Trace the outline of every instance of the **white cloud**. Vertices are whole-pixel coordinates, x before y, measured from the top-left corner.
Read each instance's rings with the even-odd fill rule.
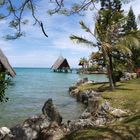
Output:
[[[70,63],[73,67],[77,66],[78,62],[81,57],[88,57],[89,55],[94,49],[89,48],[83,45],[74,44],[69,38],[70,35],[73,34],[79,35],[85,37],[86,37],[91,40],[95,40],[90,35],[86,33],[80,28],[79,21],[82,20],[94,31],[94,16],[96,12],[95,10],[95,13],[89,12],[87,12],[85,17],[80,17],[76,16],[76,19],[74,16],[68,17],[61,15],[48,16],[47,14],[43,14],[46,12],[46,2],[47,1],[43,0],[38,4],[40,8],[41,6],[41,11],[38,10],[39,14],[38,13],[39,18],[43,20],[44,26],[46,31],[49,36],[49,38],[44,37],[39,27],[37,26],[32,26],[33,22],[35,21],[31,18],[31,14],[26,13],[24,17],[30,20],[29,25],[24,26],[23,29],[26,33],[26,37],[24,37],[18,40],[12,41],[6,41],[1,39],[0,42],[0,46],[9,59],[9,60],[13,66],[36,67],[38,66],[43,67],[50,67],[59,55],[61,53],[66,57],[67,57]],[[9,29],[7,29],[7,21],[3,19],[0,23],[0,35],[3,35],[4,33],[8,33]],[[127,11],[132,3],[134,11],[138,16],[139,12],[139,2],[140,1],[136,0],[130,4],[124,6]]]

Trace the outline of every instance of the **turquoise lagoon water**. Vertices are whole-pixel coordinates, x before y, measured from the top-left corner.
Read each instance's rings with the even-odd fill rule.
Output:
[[[37,114],[41,113],[41,110],[44,103],[48,98],[52,98],[62,115],[65,121],[71,119],[79,118],[78,117],[82,112],[84,109],[83,105],[81,103],[77,103],[75,99],[69,96],[68,92],[68,88],[75,83],[78,79],[83,79],[81,78],[87,77],[91,80],[98,81],[107,81],[107,79],[105,75],[80,75],[75,73],[77,72],[69,73],[55,73],[50,70],[51,69],[43,68],[15,68],[17,75],[12,81],[13,84],[9,86],[9,87],[6,92],[6,96],[9,97],[9,101],[6,103],[1,103],[0,106],[0,126],[11,126],[22,122],[28,117]]]

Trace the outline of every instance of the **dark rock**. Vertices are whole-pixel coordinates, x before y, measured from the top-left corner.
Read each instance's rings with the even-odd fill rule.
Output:
[[[69,92],[71,92],[71,91],[76,89],[78,87],[76,86],[73,86],[69,87]]]
[[[83,103],[86,104],[88,104],[88,95],[86,93],[82,93],[80,94],[79,95],[79,99],[78,100]]]
[[[86,77],[87,78],[83,78],[83,83],[88,82],[88,78]]]
[[[42,111],[44,115],[49,116],[47,117],[51,120],[49,121],[54,121],[58,123],[59,124],[61,124],[62,120],[62,117],[58,111],[56,107],[53,103],[52,99],[48,99],[45,103],[42,109]]]
[[[91,97],[93,98],[89,98],[88,101],[88,109],[87,107],[88,112],[90,112],[93,116],[98,112],[99,106],[99,98],[97,97]]]
[[[77,96],[79,93],[80,92],[78,88],[77,88],[73,90],[68,93],[73,97],[77,97]]]
[[[14,136],[14,140],[27,140],[27,136],[25,132],[25,131],[21,125],[17,125],[13,127],[12,126],[11,131]]]
[[[88,82],[88,78],[87,77],[80,80],[76,83],[76,86],[80,86],[80,85],[85,83]]]

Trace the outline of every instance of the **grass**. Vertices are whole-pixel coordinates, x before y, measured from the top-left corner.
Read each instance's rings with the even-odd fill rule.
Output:
[[[127,109],[131,111],[132,112],[140,112],[140,77],[139,79],[135,79],[130,81],[124,82],[118,82],[116,85],[116,89],[113,91],[109,91],[109,85],[108,83],[100,84],[90,84],[82,85],[78,87],[80,91],[82,91],[92,89],[99,92],[103,92],[102,97],[110,102],[112,107],[123,109]]]
[[[80,91],[91,89],[98,91],[103,92],[102,96],[104,101],[105,100],[106,100],[110,102],[113,107],[122,109],[126,109],[132,112],[132,115],[129,116],[122,121],[116,122],[107,126],[94,128],[85,129],[74,132],[64,138],[63,140],[140,140],[140,77],[139,79],[135,79],[130,81],[125,82],[121,82],[117,83],[116,88],[114,91],[109,91],[109,86],[107,83],[101,84],[89,84],[78,87]]]
[[[88,90],[92,89],[99,92],[103,92],[104,90],[108,88],[109,84],[107,83],[92,83],[90,84],[84,84],[78,87],[79,90],[82,91]]]
[[[116,89],[115,90],[111,92],[106,90],[104,91],[103,96],[104,99],[108,99],[112,106],[117,108],[126,109],[127,109],[134,113],[140,112],[140,79],[136,79],[134,80],[133,80],[121,83],[117,83]]]

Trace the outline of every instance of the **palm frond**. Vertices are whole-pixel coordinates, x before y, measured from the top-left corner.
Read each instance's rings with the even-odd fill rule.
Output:
[[[73,35],[69,37],[71,38],[70,39],[74,42],[80,44],[89,45],[87,46],[97,47],[97,44],[94,44],[93,42],[86,39],[85,38]]]
[[[87,27],[83,21],[80,21],[81,28],[84,30],[86,31],[84,32],[87,32],[91,34],[91,35],[95,37],[95,35],[89,27]]]
[[[90,29],[85,25],[83,21],[78,22],[80,23],[82,30],[83,28],[86,32],[90,32]]]
[[[132,47],[139,48],[140,48],[140,40],[135,36],[131,35],[127,35],[124,37],[120,38],[119,43],[120,41],[120,44],[124,45],[129,48],[132,49]]]
[[[118,44],[114,46],[113,49],[115,49],[121,53],[126,54],[132,54],[131,50],[126,46],[122,44]]]

